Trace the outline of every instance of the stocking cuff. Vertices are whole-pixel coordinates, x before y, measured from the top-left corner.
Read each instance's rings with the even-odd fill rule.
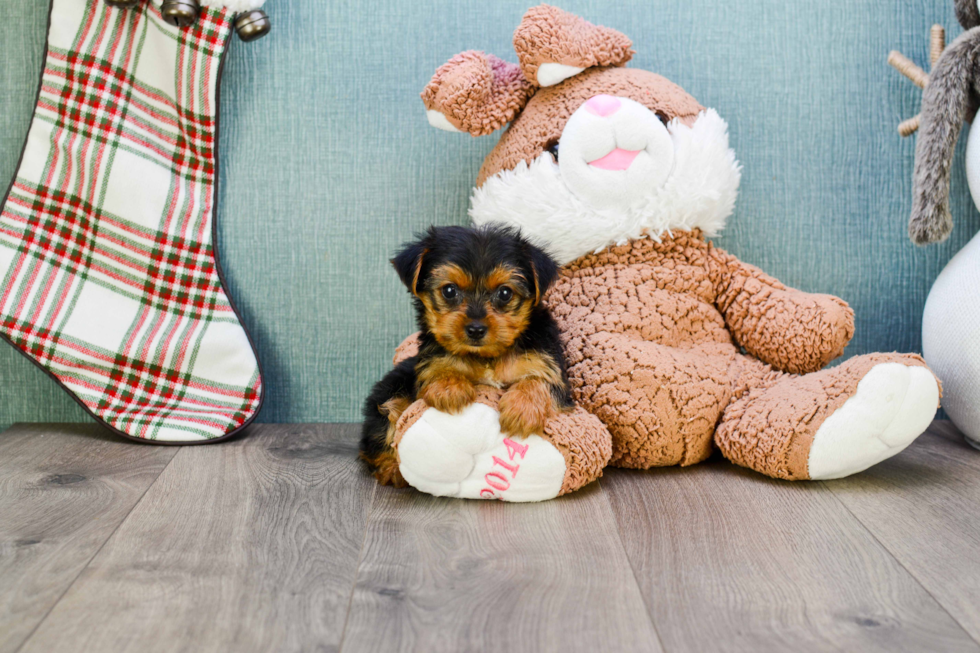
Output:
[[[201,5],[207,7],[226,8],[236,13],[259,9],[265,4],[266,0],[201,0]]]
[[[226,8],[233,12],[237,13],[259,9],[265,4],[266,0],[201,0],[201,5],[205,7],[222,8]],[[157,7],[161,6],[163,0],[152,0]]]

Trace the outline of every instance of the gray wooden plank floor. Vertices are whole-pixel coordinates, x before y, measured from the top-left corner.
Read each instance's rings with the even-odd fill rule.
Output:
[[[605,493],[595,484],[564,500],[522,505],[433,498],[381,488],[371,517],[348,622],[345,647],[353,651],[384,651],[397,650],[451,652],[477,649],[491,651],[601,651],[613,641],[617,652],[662,650],[618,536]]]
[[[0,652],[15,651],[40,624],[156,480],[178,450],[174,448],[130,445],[96,425],[75,425],[65,428],[34,425],[14,427],[0,436]]]
[[[692,468],[645,471],[609,470],[603,480],[567,498],[531,505],[454,501],[376,486],[355,460],[356,425],[258,425],[233,442],[207,447],[160,447],[123,442],[92,425],[18,425],[0,435],[0,651],[482,651],[675,651],[980,650],[980,519],[980,452],[966,446],[949,423],[938,422],[904,453],[858,476],[830,483],[794,484],[769,480],[716,459]]]

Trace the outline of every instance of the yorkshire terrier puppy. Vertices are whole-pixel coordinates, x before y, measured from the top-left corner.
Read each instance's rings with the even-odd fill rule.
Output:
[[[504,389],[499,405],[501,431],[519,439],[540,431],[551,414],[573,407],[558,327],[541,300],[558,273],[558,265],[551,257],[510,228],[490,225],[481,228],[433,227],[417,241],[406,246],[391,262],[413,297],[420,333],[418,354],[400,363],[375,385],[364,406],[361,454],[380,483],[404,487],[392,445],[397,419],[418,397],[441,412],[458,413],[475,400],[478,383]]]

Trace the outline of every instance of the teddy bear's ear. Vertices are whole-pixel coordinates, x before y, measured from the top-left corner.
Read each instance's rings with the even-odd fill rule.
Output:
[[[605,27],[594,25],[572,14],[555,7],[543,4],[527,11],[514,34],[514,46],[525,77],[532,84],[543,87],[554,85],[590,67],[597,66],[620,66],[629,61],[634,53],[631,40],[618,31]]]
[[[421,95],[430,124],[441,129],[467,132],[474,136],[487,135],[507,124],[522,110],[535,89],[525,78],[519,66],[504,61],[493,55],[475,51],[466,51],[455,56],[439,68]]]

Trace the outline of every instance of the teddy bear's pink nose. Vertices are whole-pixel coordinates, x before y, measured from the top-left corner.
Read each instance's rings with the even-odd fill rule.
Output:
[[[604,94],[600,94],[589,99],[586,103],[586,110],[595,115],[602,117],[607,117],[614,114],[621,107],[621,102],[618,98]]]

